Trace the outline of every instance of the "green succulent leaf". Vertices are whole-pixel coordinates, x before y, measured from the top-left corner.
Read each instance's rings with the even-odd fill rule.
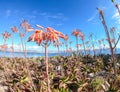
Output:
[[[30,80],[29,79],[28,77],[27,77],[25,77],[19,81],[22,83],[23,83]]]

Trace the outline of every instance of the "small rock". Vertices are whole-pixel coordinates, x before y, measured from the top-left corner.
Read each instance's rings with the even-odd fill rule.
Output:
[[[94,77],[94,73],[90,73],[89,72],[88,77]]]

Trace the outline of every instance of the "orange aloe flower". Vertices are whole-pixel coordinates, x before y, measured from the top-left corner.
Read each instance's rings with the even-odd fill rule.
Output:
[[[67,41],[69,38],[67,34],[63,37],[64,39],[65,40]]]
[[[15,26],[14,26],[10,29],[14,32],[18,32],[18,28]]]
[[[31,41],[35,41],[38,45],[42,44],[42,41],[46,41],[49,42],[49,41],[54,43],[59,40],[59,36],[61,38],[65,38],[65,37],[62,33],[57,31],[52,28],[48,28],[50,27],[46,28],[46,32],[44,32],[41,30],[36,30],[34,34],[33,34],[28,38],[28,42]]]
[[[58,35],[63,34],[61,32],[57,31],[54,29],[50,27],[47,27],[46,29],[47,31],[55,33],[56,34],[60,34]]]
[[[28,38],[28,42],[31,41],[35,41],[36,43],[40,45],[42,43],[43,37],[43,31],[41,30],[36,30],[34,34],[33,34]]]
[[[26,30],[24,31],[30,32],[28,31],[33,31],[34,30],[30,24],[29,24],[27,20],[22,20],[22,23],[19,25],[24,29]]]
[[[44,32],[41,30],[36,30],[34,34],[31,35],[28,39],[28,41],[32,41],[39,42],[39,40],[41,45],[42,41],[43,39],[44,41],[47,40],[51,42],[56,42],[54,41],[58,40],[58,35],[56,34],[59,34],[54,32],[56,31],[52,30],[52,31],[47,28],[45,29],[48,31]]]
[[[5,31],[6,32],[2,33],[2,35],[4,39],[8,39],[11,35],[10,33]]]
[[[72,33],[72,35],[76,36],[80,35],[78,36],[83,36],[82,32],[78,29],[75,29]]]
[[[25,34],[21,33],[19,33],[19,35],[21,38],[25,36]]]
[[[6,44],[2,44],[4,45],[0,45],[0,48],[4,51],[6,51],[8,47],[7,46]]]
[[[49,34],[49,38],[48,38],[51,42],[56,43],[54,42],[59,41],[59,38],[61,38],[65,39],[65,35],[62,33],[58,31],[57,31],[54,29],[50,27],[47,27],[46,29]]]
[[[12,46],[9,47],[11,54],[14,50],[14,47]]]

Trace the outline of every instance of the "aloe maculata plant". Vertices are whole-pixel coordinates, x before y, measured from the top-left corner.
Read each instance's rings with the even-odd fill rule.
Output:
[[[96,54],[95,45],[95,41],[93,39],[93,33],[90,33],[89,38],[90,42],[91,41],[94,54],[95,57]]]
[[[26,52],[27,54],[26,49],[26,44],[27,40],[26,42],[26,37],[25,37],[27,32],[31,31],[32,30],[33,32],[33,29],[31,25],[29,24],[27,20],[22,20],[20,26],[16,27],[17,26],[14,26],[10,29],[14,32],[12,33],[18,32],[19,34],[20,39],[23,51],[24,55],[24,59],[25,57],[24,62],[22,62],[23,66],[25,66],[25,67],[27,74],[28,78],[29,77],[32,87],[34,90],[35,91],[36,91],[35,84],[34,86],[33,80],[31,75],[32,75],[29,68],[29,63],[28,65],[27,61],[26,57],[27,58],[26,54],[27,56]],[[14,42],[14,37],[13,40]],[[13,42],[12,43],[14,46]]]
[[[11,37],[11,34],[9,32],[6,31],[2,33],[3,40],[4,42],[3,42],[3,45],[0,45],[0,47],[3,51],[4,52],[3,56],[4,55],[3,57],[2,60],[4,64],[4,72],[7,66],[6,66],[6,63],[5,63],[5,57],[6,57],[5,53],[8,47],[6,43],[7,40]],[[6,74],[3,75],[6,77]],[[6,79],[7,79],[7,78]]]
[[[3,45],[1,45],[1,47],[3,50],[5,52],[7,48],[6,42],[8,38],[9,39],[11,36],[11,34],[9,32],[5,31],[6,32],[2,33],[4,43],[3,41]]]
[[[64,42],[66,49],[65,51],[67,55],[68,53],[68,40],[69,38],[67,34],[66,34],[64,38],[65,42]]]
[[[60,49],[61,43],[59,42],[54,43],[54,46],[57,47],[59,56],[60,54]]]
[[[72,35],[76,37],[76,41],[77,53],[78,54],[79,53],[78,49],[79,51],[78,41],[78,37],[82,35],[83,35],[79,29],[75,29],[72,33]]]
[[[86,43],[86,48],[88,53],[86,54],[90,54],[90,48],[91,48],[88,40],[87,42],[86,40],[85,45]]]
[[[12,32],[12,50],[14,53],[14,33],[18,32],[18,28],[15,26],[14,26],[11,28]]]
[[[43,30],[36,30],[34,34],[32,34],[28,39],[28,43],[30,41],[34,41],[35,42],[39,45],[42,45],[45,49],[45,59],[46,69],[47,83],[47,91],[50,92],[51,92],[50,85],[49,73],[48,69],[49,71],[48,62],[48,47],[49,47],[51,43],[56,44],[59,40],[59,38],[65,38],[65,35],[58,31],[57,31],[54,29],[50,27],[45,28],[41,27],[43,28],[40,27],[42,26],[36,25]]]
[[[111,56],[109,55],[103,55],[103,56],[105,59],[100,60],[101,56],[97,56],[97,58],[93,58],[92,56],[82,58],[82,57],[77,60],[81,62],[76,62],[76,56],[72,56],[62,57],[64,56],[50,57],[49,60],[49,76],[51,81],[52,81],[50,85],[51,85],[51,90],[52,92],[56,91],[59,92],[62,90],[60,89],[69,90],[68,92],[84,92],[82,91],[89,92],[93,92],[96,90],[97,91],[105,86],[105,92],[110,92],[111,88],[111,87],[117,89],[115,90],[120,90],[119,86],[120,80],[120,76],[118,75],[117,74],[116,81],[117,81],[115,85],[114,82],[114,77],[112,73],[111,75],[112,69],[112,64],[105,61],[108,61]],[[27,68],[25,66],[21,66],[23,59],[21,58],[12,58],[15,59],[17,61],[15,66],[17,66],[17,68],[12,66],[15,64],[15,63],[8,58],[6,58],[4,62],[5,62],[7,63],[7,67],[5,68],[5,72],[8,71],[6,74],[7,80],[6,79],[2,74],[4,71],[2,71],[4,64],[3,62],[0,62],[0,76],[2,75],[3,80],[5,80],[5,85],[9,88],[7,92],[14,92],[12,91],[19,92],[17,91],[26,92],[34,92],[28,76],[24,69],[25,68]],[[46,68],[44,64],[45,63],[39,62],[44,60],[44,58],[42,57],[38,57],[36,58],[27,58],[30,67],[29,67],[32,72],[32,77],[34,81],[34,83],[36,87],[36,92],[46,92],[47,86]],[[107,63],[106,70],[105,67],[104,69],[102,64],[103,62]],[[61,69],[56,68],[59,64],[61,67]],[[106,80],[108,85],[107,90],[106,88]],[[85,60],[86,62],[89,58],[89,63],[84,62]],[[1,61],[2,61],[1,57],[0,60]],[[60,71],[62,72],[57,72]],[[1,80],[1,76],[0,78]],[[109,86],[110,84],[110,88]]]
[[[26,36],[28,31],[29,32],[34,30],[33,27],[31,26],[27,20],[23,20],[21,21],[20,28],[21,28],[21,30],[22,30],[21,32],[19,32],[19,36],[20,36],[21,42],[22,43],[22,48],[23,48],[24,56],[26,58],[27,55],[27,50],[26,50],[26,42],[27,42]],[[23,32],[22,31],[23,31]]]
[[[98,40],[99,48],[99,54],[102,54],[102,41],[100,40]]]
[[[84,51],[84,55],[86,55],[86,51],[85,40],[85,36],[82,32],[82,36],[81,34],[80,37],[82,41]]]
[[[107,42],[108,41],[111,54],[111,59],[113,63],[114,69],[114,71],[115,77],[117,72],[116,71],[116,59],[114,53],[115,55],[114,51],[120,39],[120,34],[119,36],[117,40],[117,42],[116,40],[114,44],[112,44],[112,43],[110,35],[110,31],[109,31],[105,20],[103,11],[101,9],[97,8],[98,11],[100,16],[100,19],[104,27],[107,38]]]

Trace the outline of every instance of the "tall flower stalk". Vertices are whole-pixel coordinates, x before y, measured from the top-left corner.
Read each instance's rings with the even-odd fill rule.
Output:
[[[18,32],[18,28],[15,26],[14,26],[11,28],[12,32],[12,49],[11,47],[12,53],[14,53],[14,33]]]
[[[26,53],[24,44],[23,37],[26,35],[23,33],[19,32],[19,35],[22,47],[24,55],[25,59],[26,57]]]
[[[69,46],[70,54],[72,52],[72,48],[71,47],[72,41],[69,42],[70,48]]]
[[[90,53],[90,48],[89,41],[87,41],[85,42],[88,53],[89,55]]]
[[[59,56],[60,54],[60,49],[61,43],[59,42],[54,43],[54,46],[57,47]]]
[[[120,39],[120,34],[116,42],[114,43],[116,44],[112,44],[111,39],[107,25],[105,20],[104,15],[102,10],[97,8],[98,11],[100,16],[100,19],[104,27],[107,38],[107,42],[108,41],[111,54],[111,59],[113,63],[114,69],[114,71],[115,77],[117,72],[116,71],[116,62],[114,54],[115,54],[114,51],[116,47],[116,46],[118,43]]]
[[[2,48],[3,47],[4,54],[5,54],[7,45],[6,44],[7,38],[8,40],[11,36],[12,35],[8,32],[6,30],[3,34],[2,32],[3,40],[4,40],[3,44]]]
[[[92,40],[91,44],[92,42],[93,53],[94,51],[94,57],[96,55],[95,44],[95,43],[93,39],[93,33],[90,33],[89,38],[91,42]]]
[[[29,24],[27,20],[22,20],[20,26],[24,32],[23,34],[22,32],[18,34],[20,34],[20,36],[22,43],[23,50],[25,58],[26,58],[27,53],[26,46],[26,41],[27,43],[26,36],[27,32],[33,31],[34,30],[30,24]],[[23,38],[24,36],[24,40],[23,42]]]
[[[26,34],[26,32],[33,31],[32,27],[31,26],[28,22],[29,21],[23,20],[22,21],[18,30],[17,26],[16,28],[15,26],[11,28],[13,32],[19,32],[19,36],[21,41],[23,51],[25,60],[23,61],[26,63],[23,63],[23,66],[25,66],[27,71],[27,74],[30,80],[32,86],[34,90],[34,92],[36,92],[36,88],[33,82],[33,80],[30,72],[28,62],[27,64],[26,53],[26,42],[27,42],[25,38]],[[23,30],[23,32],[21,31]],[[21,29],[22,27],[22,30]]]
[[[75,29],[72,33],[72,35],[76,37],[76,43],[77,51],[77,55],[79,52],[79,46],[77,46],[78,44],[78,36],[80,35],[81,31],[79,29]]]
[[[49,70],[48,63],[48,48],[51,43],[55,44],[55,43],[59,41],[59,38],[65,38],[64,34],[60,33],[62,32],[57,31],[54,29],[50,27],[44,28],[43,27],[41,28],[41,26],[37,26],[42,29],[43,30],[36,30],[34,34],[32,34],[28,39],[28,43],[30,41],[34,41],[35,42],[39,45],[42,45],[45,49],[45,60],[46,68],[47,82],[47,89],[48,87],[47,91],[50,92],[51,92],[50,85],[49,73],[48,68]]]
[[[76,45],[77,49],[77,54],[79,54],[79,46],[77,46],[79,44],[78,41],[78,37],[80,36],[84,47],[84,51],[86,55],[85,46],[84,39],[84,35],[79,29],[75,29],[72,33],[72,35],[76,37]]]
[[[85,35],[81,33],[80,35],[82,42],[84,51],[84,55],[86,55],[86,49],[84,39],[85,41]]]
[[[99,48],[99,54],[102,54],[102,44],[101,40],[98,40]]]
[[[68,54],[68,42],[67,42],[69,38],[67,34],[66,34],[64,38],[65,42],[66,52],[65,50],[66,54]]]

